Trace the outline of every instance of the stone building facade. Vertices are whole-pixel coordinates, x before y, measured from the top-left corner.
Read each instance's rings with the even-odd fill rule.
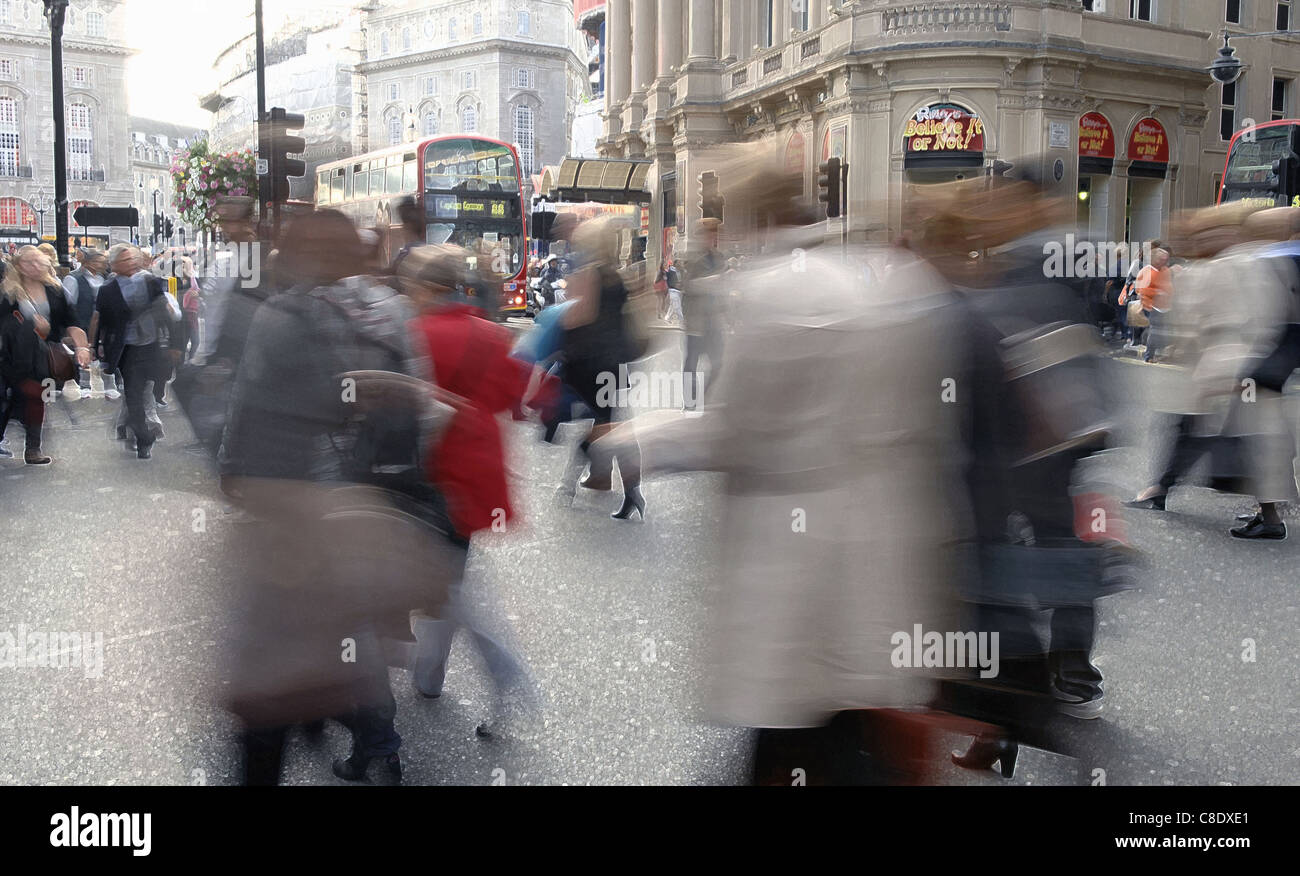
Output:
[[[63,40],[69,216],[70,235],[81,231],[70,216],[77,206],[129,206],[134,202],[125,64],[132,54],[125,37],[125,4],[119,0],[73,0],[67,11]],[[0,0],[0,227],[33,227],[43,224],[43,236],[53,241],[55,235],[52,73],[50,63],[50,31],[40,0]],[[46,202],[51,206],[40,217],[32,207]],[[113,239],[126,239],[123,231]]]
[[[159,120],[130,117],[131,147],[130,147],[134,200],[140,219],[140,243],[148,243],[156,206],[158,214],[173,221],[173,234],[168,243],[180,243],[184,221],[179,217],[175,203],[171,169],[174,160],[190,145],[206,137],[206,132]],[[191,234],[186,240],[194,240]]]
[[[1219,30],[1242,33],[1272,29],[1291,3],[1228,0],[1180,3],[1164,0],[1002,0],[998,2],[897,2],[893,0],[607,0],[605,15],[606,114],[599,148],[604,157],[651,159],[652,230],[648,257],[655,259],[671,241],[673,225],[685,233],[700,215],[698,175],[709,168],[702,156],[710,145],[775,136],[785,145],[787,165],[803,172],[806,198],[816,201],[818,164],[833,154],[849,163],[847,228],[852,239],[884,238],[901,230],[910,204],[924,197],[924,184],[984,173],[994,160],[1038,156],[1043,176],[1065,197],[1079,202],[1079,225],[1104,240],[1140,240],[1162,235],[1174,210],[1212,203],[1231,130],[1275,112],[1294,115],[1294,84],[1300,59],[1300,39],[1284,36],[1234,42],[1247,69],[1240,83],[1226,95],[1205,71],[1221,43]],[[745,235],[749,217],[726,216],[724,237]],[[667,188],[678,216],[661,215]]]

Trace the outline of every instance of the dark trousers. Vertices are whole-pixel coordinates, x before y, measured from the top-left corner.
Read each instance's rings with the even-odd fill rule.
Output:
[[[123,394],[127,412],[127,426],[134,432],[138,447],[150,447],[154,442],[154,436],[146,421],[145,394],[148,382],[157,379],[159,353],[157,344],[125,347],[118,365],[124,384]]]
[[[34,379],[21,379],[13,386],[8,388],[9,398],[5,399],[5,384],[0,381],[0,440],[3,440],[8,424],[13,414],[17,413],[21,418],[26,430],[26,449],[35,452],[41,450],[45,404],[42,384]]]
[[[696,380],[701,356],[707,356],[709,362],[708,383],[713,384],[721,370],[722,339],[719,332],[714,331],[703,335],[687,335],[683,366],[683,379],[687,409],[694,409],[704,402],[703,396],[708,392],[708,386],[700,386]]]

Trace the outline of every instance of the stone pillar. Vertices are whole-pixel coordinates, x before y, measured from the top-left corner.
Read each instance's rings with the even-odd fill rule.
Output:
[[[609,0],[607,7],[606,85],[607,107],[613,109],[627,99],[631,91],[632,69],[632,39],[631,0]]]
[[[656,76],[656,12],[654,0],[633,0],[632,63],[632,73],[631,92],[633,96],[643,95]]]
[[[715,10],[712,0],[690,0],[689,60],[708,62],[716,60],[714,16]]]
[[[682,58],[682,46],[678,36],[681,32],[681,24],[684,11],[683,0],[659,0],[658,7],[657,38],[657,76],[661,79],[674,77],[672,68],[681,64]]]

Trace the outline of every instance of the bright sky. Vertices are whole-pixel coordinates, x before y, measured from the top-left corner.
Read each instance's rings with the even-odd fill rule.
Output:
[[[127,41],[140,52],[128,62],[128,82],[129,114],[207,129],[211,116],[199,107],[198,98],[215,87],[211,65],[217,54],[242,36],[253,31],[254,0],[126,0]],[[264,29],[268,40],[297,10],[327,6],[347,7],[354,4],[327,0],[264,0]]]

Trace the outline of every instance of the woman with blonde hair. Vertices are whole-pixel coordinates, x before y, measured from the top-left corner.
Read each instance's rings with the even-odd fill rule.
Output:
[[[12,396],[11,402],[0,415],[0,439],[3,435],[11,412],[20,405],[26,430],[25,463],[32,465],[50,464],[51,458],[42,453],[42,434],[46,387],[57,388],[59,375],[50,373],[58,352],[49,352],[49,345],[62,345],[67,338],[75,345],[77,362],[84,368],[90,364],[90,351],[87,338],[52,271],[47,257],[34,246],[23,246],[15,256],[12,270],[6,273],[0,305],[0,373]]]

